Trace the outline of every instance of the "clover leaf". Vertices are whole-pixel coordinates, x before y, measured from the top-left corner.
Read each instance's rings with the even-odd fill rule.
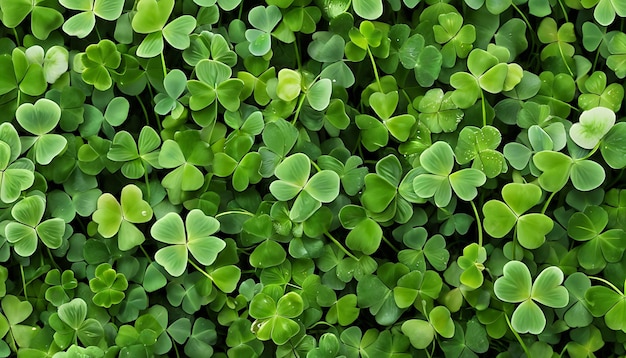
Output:
[[[420,156],[420,162],[422,166],[428,173],[418,175],[413,181],[413,187],[417,195],[423,198],[429,198],[434,197],[435,203],[438,207],[442,207],[447,206],[452,197],[452,190],[461,200],[470,201],[478,194],[476,188],[481,186],[486,182],[486,177],[484,173],[478,169],[470,168],[462,169],[453,173],[454,159],[454,154],[449,144],[439,140],[423,152]]]
[[[153,128],[145,126],[141,129],[137,144],[130,133],[126,131],[120,131],[115,134],[109,150],[107,154],[107,158],[116,162],[123,162],[121,169],[123,175],[131,179],[136,179],[143,176],[152,168],[160,168],[158,161],[159,153],[158,149],[161,143],[161,139]]]
[[[187,86],[191,95],[189,99],[189,108],[197,112],[214,104],[216,100],[229,111],[237,111],[240,105],[239,95],[243,87],[243,81],[239,79],[230,78],[232,74],[232,69],[224,63],[213,60],[206,60],[199,61],[195,68],[195,72],[198,80],[191,80],[187,81]]]
[[[377,114],[391,135],[402,142],[406,141],[410,135],[410,131],[416,120],[414,116],[410,114],[404,114],[393,116],[399,101],[397,91],[393,91],[388,93],[376,92],[370,96],[369,101],[372,108]]]
[[[108,90],[113,84],[111,73],[120,66],[122,59],[121,53],[117,49],[114,42],[106,39],[95,44],[91,44],[86,48],[85,52],[78,55],[74,58],[74,69],[81,74],[83,81],[94,86],[98,90],[103,91]]]
[[[88,308],[87,303],[81,298],[76,298],[57,307],[57,312],[52,314],[49,319],[50,326],[55,330],[54,337],[54,341],[61,349],[65,349],[71,344],[79,340],[85,346],[97,345],[104,336],[104,330],[100,322],[93,318],[87,318]]]
[[[415,34],[407,39],[400,48],[398,53],[400,61],[405,68],[414,70],[415,77],[419,84],[424,87],[430,87],[439,76],[443,62],[443,55],[434,45],[427,45],[424,37],[420,34]]]
[[[572,139],[576,144],[583,148],[588,149],[594,148],[609,131],[615,123],[615,113],[610,109],[603,107],[597,107],[586,111],[580,114],[579,122],[572,125],[569,132]]]
[[[626,6],[622,3],[618,1],[610,0],[582,0],[581,5],[585,8],[589,9],[595,6],[594,13],[593,12],[594,18],[600,25],[604,26],[608,26],[614,21],[616,14],[621,17],[626,16]]]
[[[252,325],[252,330],[259,339],[264,341],[271,339],[276,345],[283,345],[300,331],[300,327],[293,319],[301,315],[303,311],[303,301],[301,296],[294,292],[290,292],[282,296],[276,301],[269,295],[261,292],[255,295],[250,304],[250,308],[249,313],[255,320]]]
[[[114,21],[118,19],[122,12],[124,4],[124,0],[116,0],[112,1],[102,0],[90,0],[86,1],[74,0],[60,0],[59,3],[68,9],[81,11],[67,20],[63,25],[63,29],[67,34],[83,38],[90,34],[96,23],[96,16],[109,21]]]
[[[438,334],[445,338],[453,338],[455,331],[455,325],[451,318],[449,310],[443,306],[436,306],[429,312],[427,321],[419,319],[409,319],[402,324],[401,329],[404,334],[409,337],[412,346],[418,349],[426,349],[434,340],[436,335]]]
[[[200,133],[196,131],[188,130],[182,132],[180,131],[175,134],[174,139],[168,139],[163,142],[158,158],[159,165],[164,168],[173,169],[163,177],[162,182],[163,186],[167,189],[171,200],[179,203],[182,199],[180,196],[182,191],[193,191],[198,189],[204,184],[204,176],[202,172],[198,167],[207,166],[211,164],[212,152],[208,149],[209,145],[200,139]]]
[[[106,263],[102,263],[96,267],[95,273],[95,277],[89,280],[89,288],[95,294],[91,300],[98,306],[107,308],[120,303],[124,299],[125,295],[124,291],[128,288],[128,282],[125,276],[112,268],[110,264]]]
[[[607,78],[604,72],[597,71],[592,74],[589,77],[582,86],[581,91],[584,92],[578,98],[579,107],[587,111],[597,107],[605,107],[617,112],[621,107],[621,103],[624,97],[624,88],[617,83],[612,83],[607,86]]]
[[[37,137],[24,138],[23,142],[25,149],[32,147],[31,150],[37,163],[45,165],[49,164],[52,160],[64,150],[67,144],[66,138],[58,134],[49,134],[57,125],[61,116],[61,109],[56,103],[47,99],[43,98],[36,101],[34,105],[29,103],[24,103],[17,109],[15,114],[18,122],[22,127],[30,133],[34,134]]]
[[[474,26],[470,24],[463,25],[463,19],[461,15],[454,12],[439,15],[437,25],[433,26],[433,30],[436,42],[443,45],[441,50],[443,61],[443,66],[448,68],[454,66],[457,58],[463,59],[467,57],[472,49],[473,43],[476,39],[476,31]]]
[[[543,189],[552,192],[558,191],[562,189],[570,178],[574,187],[581,191],[590,191],[600,186],[603,182],[606,176],[605,171],[601,165],[596,162],[586,159],[574,159],[569,156],[559,152],[546,150],[536,153],[533,157],[533,163],[542,173],[539,177],[539,183]]]
[[[46,289],[45,296],[46,300],[53,304],[54,306],[58,307],[65,303],[69,302],[73,295],[75,289],[78,285],[78,282],[74,275],[74,271],[66,270],[62,273],[57,269],[53,269],[46,274],[45,281],[50,287]]]
[[[64,21],[63,15],[54,7],[50,7],[48,3],[41,1],[34,2],[29,0],[2,0],[0,3],[0,9],[2,13],[2,21],[5,26],[9,28],[16,28],[30,13],[31,17],[31,32],[38,40],[46,40],[52,31],[60,27]]]
[[[165,268],[167,272],[173,276],[177,277],[183,274],[187,267],[189,253],[202,265],[209,266],[214,262],[218,255],[226,246],[225,242],[221,239],[211,235],[219,230],[220,224],[214,217],[206,216],[200,209],[195,209],[188,212],[184,225],[179,213],[168,213],[157,221],[152,227],[150,232],[154,239],[169,245],[158,250],[155,255],[155,261]]]
[[[467,126],[461,130],[455,151],[456,157],[459,164],[465,164],[472,161],[472,167],[483,171],[488,178],[493,178],[501,173],[506,171],[506,163],[504,159],[504,155],[496,150],[501,141],[501,135],[497,128],[490,126],[486,126],[480,129],[472,126]]]
[[[436,88],[428,90],[424,96],[415,99],[413,105],[419,112],[419,119],[432,133],[453,132],[463,118],[464,112],[460,109],[454,103],[451,98],[453,92],[448,92],[444,93],[442,89]]]
[[[626,305],[626,296],[620,291],[602,286],[593,286],[585,292],[585,299],[590,311],[594,317],[600,317],[604,316],[604,320],[607,327],[613,330],[620,330],[624,331],[626,327],[624,320]]]
[[[54,249],[59,248],[63,243],[63,236],[65,232],[65,223],[63,219],[59,218],[54,218],[48,219],[42,222],[46,204],[45,198],[40,195],[34,194],[23,199],[16,203],[11,209],[11,216],[16,220],[10,222],[5,226],[4,235],[7,241],[12,244],[15,251],[20,256],[27,257],[31,255],[36,251],[38,243],[38,239],[48,247]]]
[[[279,8],[274,5],[267,6],[269,7],[257,6],[251,9],[248,13],[248,19],[250,23],[254,28],[246,30],[245,37],[249,42],[249,50],[252,55],[257,56],[265,56],[271,49],[271,33],[282,18],[282,15]]]
[[[34,182],[34,164],[27,159],[17,159],[21,152],[22,147],[18,133],[11,123],[5,122],[0,125],[0,200],[4,203],[11,203],[15,201],[19,198],[22,191],[31,187]]]
[[[108,193],[102,194],[98,199],[97,204],[97,208],[92,217],[93,221],[98,224],[98,231],[104,238],[110,238],[119,233],[118,245],[121,250],[129,250],[139,245],[145,241],[145,235],[133,224],[143,223],[148,222],[152,217],[153,211],[149,203],[142,199],[143,195],[140,188],[132,184],[123,187],[121,194],[120,202],[112,195]]]
[[[576,212],[570,218],[567,225],[568,235],[575,240],[584,242],[578,252],[578,259],[581,266],[588,270],[597,270],[605,267],[608,262],[617,262],[621,259],[626,248],[626,232],[621,229],[612,229],[604,231],[609,221],[608,213],[602,207],[592,205],[585,208],[584,212]]]
[[[320,208],[322,203],[328,203],[334,200],[339,194],[340,180],[339,176],[334,171],[328,170],[324,170],[320,171],[309,178],[311,165],[310,160],[304,153],[296,153],[284,159],[275,169],[275,175],[279,180],[273,181],[270,185],[270,191],[279,201],[286,201],[292,199],[297,196],[289,215],[291,220],[297,222],[303,221],[310,217],[316,210]]]
[[[545,237],[552,229],[554,225],[553,220],[544,214],[536,213],[524,214],[530,209],[541,202],[542,191],[538,186],[531,184],[509,183],[502,188],[502,195],[504,202],[497,200],[491,200],[483,205],[484,223],[485,231],[490,235],[497,238],[503,237],[516,227],[517,238],[522,246],[531,249],[539,248],[545,241]]]
[[[367,216],[367,212],[364,208],[354,205],[346,205],[339,211],[339,219],[344,227],[351,230],[346,237],[346,245],[352,250],[362,251],[366,255],[370,255],[378,250],[382,239],[383,231],[379,224],[373,219]]]
[[[527,266],[519,261],[511,261],[504,265],[503,276],[495,280],[494,291],[497,297],[505,302],[520,303],[513,313],[511,321],[513,329],[520,333],[526,333],[539,334],[544,330],[546,323],[545,315],[536,302],[548,307],[559,308],[565,307],[568,303],[569,297],[567,289],[561,285],[563,281],[563,272],[558,267],[552,266],[546,268],[532,281],[530,272]]]
[[[472,243],[463,248],[463,255],[457,259],[457,264],[463,271],[460,276],[460,282],[472,290],[476,289],[482,286],[484,281],[484,277],[482,272],[485,268],[484,264],[487,258],[487,254],[485,248],[476,243]]]
[[[189,15],[183,15],[173,20],[166,25],[168,19],[174,7],[174,0],[141,0],[137,5],[137,11],[132,20],[132,28],[135,32],[147,35],[136,50],[139,57],[149,58],[154,57],[163,52],[164,46],[163,38],[173,47],[180,50],[186,49],[190,44],[189,35],[196,26],[196,19]]]

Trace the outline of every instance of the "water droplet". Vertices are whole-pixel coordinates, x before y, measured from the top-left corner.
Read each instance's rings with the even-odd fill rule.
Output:
[[[142,217],[143,216],[147,216],[147,212],[148,211],[144,210],[142,211],[141,212]]]

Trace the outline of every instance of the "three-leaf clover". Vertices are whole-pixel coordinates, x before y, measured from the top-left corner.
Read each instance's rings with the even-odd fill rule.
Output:
[[[591,313],[596,317],[603,317],[607,327],[613,330],[621,330],[626,332],[626,295],[622,292],[616,289],[612,289],[602,286],[593,286],[586,291],[585,296],[585,300]]]
[[[229,111],[237,111],[240,105],[239,95],[242,90],[244,85],[241,79],[231,78],[232,70],[228,65],[218,61],[205,59],[199,62],[194,69],[198,80],[188,80],[187,86],[191,95],[189,99],[189,107],[191,110],[198,111],[214,104],[216,100]]]
[[[158,161],[159,153],[158,149],[161,144],[161,140],[158,134],[152,127],[145,126],[141,129],[137,143],[130,133],[123,130],[116,133],[111,144],[111,146],[107,154],[107,158],[116,162],[123,162],[121,169],[122,174],[126,177],[131,179],[135,179],[139,178],[149,171],[150,167],[155,168],[161,168]]]
[[[283,201],[290,200],[297,196],[289,215],[291,220],[295,222],[300,222],[305,220],[311,216],[316,210],[320,208],[322,203],[328,203],[333,201],[339,195],[340,179],[336,172],[329,170],[322,170],[310,177],[311,162],[307,155],[300,153],[296,153],[284,159],[275,169],[275,176],[279,179],[274,181],[270,185],[270,191],[278,200]]]
[[[515,232],[520,244],[524,247],[530,249],[535,249],[541,246],[545,240],[545,235],[551,231],[554,225],[552,219],[541,213],[525,213],[531,208],[541,202],[542,191],[539,187],[533,184],[509,183],[502,188],[502,195],[504,202],[497,200],[491,200],[483,205],[484,223],[485,231],[490,235],[496,238],[501,238],[510,232],[516,226]]]
[[[49,317],[49,324],[55,330],[54,337],[54,341],[61,349],[65,349],[70,345],[78,340],[85,346],[97,345],[104,336],[104,330],[100,322],[93,318],[87,318],[88,308],[87,303],[81,298],[76,298],[59,306],[56,312]]]
[[[163,38],[173,47],[179,50],[184,50],[189,46],[190,42],[189,36],[196,26],[196,19],[190,15],[184,15],[177,18],[166,25],[168,19],[171,14],[175,4],[175,0],[140,0],[136,6],[137,11],[132,20],[132,29],[138,33],[147,35],[137,49],[137,56],[147,58],[154,57],[163,52],[164,46]]]
[[[478,128],[473,126],[466,126],[461,130],[455,151],[458,164],[465,164],[472,161],[472,167],[477,169],[483,171],[488,178],[493,178],[501,173],[506,171],[507,167],[504,159],[504,155],[496,150],[501,141],[501,135],[498,129],[492,126],[486,126],[482,128]]]
[[[564,279],[563,272],[558,267],[552,266],[546,268],[537,276],[533,283],[528,267],[520,261],[510,261],[503,267],[503,276],[495,280],[494,291],[499,300],[512,303],[520,303],[513,313],[511,321],[513,329],[520,333],[540,334],[544,330],[546,323],[545,315],[537,303],[554,308],[562,308],[568,304],[569,296],[567,289],[561,285]]]
[[[83,38],[90,34],[96,23],[96,16],[109,21],[114,21],[118,19],[122,12],[124,4],[124,0],[64,0],[60,0],[59,3],[68,9],[80,11],[79,13],[66,20],[62,28],[67,34]]]
[[[486,176],[482,171],[472,168],[468,168],[462,169],[453,173],[454,161],[454,154],[449,144],[440,140],[423,152],[420,156],[420,164],[428,172],[416,176],[413,182],[413,187],[416,194],[423,198],[429,198],[434,197],[435,203],[438,207],[446,207],[452,198],[452,191],[462,200],[469,201],[475,198],[477,194],[477,188],[483,185],[486,181]]]
[[[143,195],[140,188],[132,184],[123,187],[121,194],[120,202],[112,195],[108,193],[102,194],[98,199],[97,204],[97,208],[92,217],[94,222],[98,224],[98,231],[104,238],[109,238],[119,233],[118,245],[121,250],[129,250],[144,242],[145,238],[144,234],[133,224],[144,223],[152,219],[153,211],[151,207],[142,197]]]
[[[57,126],[61,116],[61,109],[56,103],[47,99],[43,98],[36,101],[35,104],[25,103],[19,106],[15,114],[18,122],[22,127],[30,133],[35,135],[35,137],[22,137],[22,143],[25,149],[32,147],[31,151],[37,163],[47,165],[66,148],[67,139],[61,135],[48,133]]]
[[[23,199],[16,203],[11,210],[11,215],[15,220],[8,223],[5,227],[4,235],[9,243],[12,243],[15,251],[20,256],[27,257],[32,255],[36,251],[39,239],[48,247],[54,249],[59,248],[63,242],[63,236],[65,232],[65,223],[63,219],[59,218],[54,218],[48,219],[42,222],[46,204],[46,200],[42,195],[34,194]]]
[[[85,52],[74,57],[74,70],[81,73],[83,81],[94,86],[97,90],[104,91],[108,90],[113,84],[111,73],[119,67],[121,63],[122,57],[114,42],[105,39],[95,44],[91,44],[86,48]]]
[[[605,267],[608,262],[617,262],[621,259],[626,248],[626,232],[621,229],[611,229],[604,231],[609,221],[609,217],[607,212],[601,207],[592,205],[586,207],[584,211],[574,213],[570,218],[567,225],[568,235],[575,240],[584,242],[578,251],[578,260],[581,266],[588,270],[599,270]]]
[[[220,224],[218,220],[204,214],[200,209],[193,209],[188,213],[184,223],[179,214],[170,212],[155,222],[150,231],[153,238],[168,245],[158,250],[155,255],[156,262],[163,266],[170,275],[177,277],[182,275],[186,270],[189,258],[189,252],[201,265],[210,266],[216,259],[218,254],[226,247],[226,243],[221,239],[212,235],[219,230]]]
[[[22,191],[27,189],[33,185],[34,181],[34,165],[28,158],[18,159],[22,147],[19,135],[11,123],[5,122],[0,125],[0,201],[7,204],[16,201],[19,197]]]
[[[252,317],[256,319],[252,325],[252,329],[259,340],[267,340],[271,339],[277,345],[283,345],[300,331],[300,327],[297,322],[293,320],[302,314],[304,307],[302,297],[298,294],[294,292],[289,292],[276,301],[270,295],[261,292],[254,296],[250,304],[249,312]]]
[[[542,172],[538,179],[540,186],[545,190],[551,192],[555,192],[562,189],[570,178],[574,187],[581,191],[589,191],[598,187],[603,183],[606,176],[604,168],[598,163],[594,161],[586,159],[575,159],[563,153],[549,150],[544,150],[533,155],[533,163]]]
[[[438,334],[445,338],[451,338],[454,336],[455,328],[454,322],[451,318],[451,312],[444,306],[436,306],[428,314],[427,320],[417,319],[410,319],[404,322],[401,327],[402,332],[407,336],[408,336],[411,343],[416,349],[425,349],[432,343],[435,338],[436,334]]]
[[[257,6],[251,9],[248,13],[248,19],[250,23],[254,28],[245,30],[245,37],[249,42],[248,48],[251,54],[255,56],[265,56],[271,49],[271,34],[273,30],[283,17],[280,10],[276,5],[271,5],[267,7]]]

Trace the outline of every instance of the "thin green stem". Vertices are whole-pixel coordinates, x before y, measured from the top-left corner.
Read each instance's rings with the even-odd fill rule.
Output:
[[[61,269],[56,262],[54,258],[50,249],[46,245],[46,250],[49,257],[54,267],[60,270],[62,270]]]
[[[298,105],[294,114],[294,117],[291,123],[293,125],[295,125],[299,116],[301,110],[303,106],[306,96],[305,94],[301,94],[299,100]]]
[[[201,268],[191,260],[188,260],[188,263],[192,266],[199,272],[208,278],[212,281],[213,281],[212,277],[203,269]]]
[[[512,4],[512,6],[518,13],[526,24],[529,31],[535,36],[531,37],[531,41],[533,42],[533,47],[535,44],[535,42],[534,37],[535,39],[536,34],[533,29],[533,27],[530,23],[528,19],[524,13],[514,4]]]
[[[599,149],[601,142],[598,142],[590,152],[582,158],[580,159],[583,160],[587,159],[589,158]]]
[[[505,312],[504,314],[507,324],[520,344],[522,348],[526,354],[528,358],[532,357],[528,348],[525,344],[521,338],[521,337],[515,329],[513,329],[512,325],[508,316]]]
[[[569,22],[569,18],[566,10],[562,0],[558,0],[558,2],[563,13],[565,21],[568,22]]]
[[[148,126],[150,126],[149,116],[147,110],[140,97],[137,94],[136,98],[139,103],[141,108],[142,108],[142,112],[143,112],[147,127]],[[161,130],[160,128],[158,129]],[[160,122],[159,125],[160,126]]]
[[[554,193],[553,191],[546,201],[542,209],[541,214],[545,214],[549,205],[551,201],[554,197],[557,192],[556,190]]]
[[[167,76],[167,69],[165,60],[163,51],[160,55],[162,67],[164,78]]]
[[[293,43],[294,45],[294,49],[297,67],[299,69],[303,68],[302,67],[302,65],[300,56],[300,52],[298,44],[297,38],[296,38]]]
[[[624,293],[621,291],[613,284],[607,280],[599,277],[591,276],[586,276],[590,279],[594,279],[593,280],[599,281],[607,285],[619,294],[619,295],[624,296]]]
[[[27,289],[26,290],[27,285],[24,273],[24,269],[23,265],[20,264],[21,280],[22,278],[23,291],[25,299],[28,300]]]
[[[481,248],[482,247],[483,243],[483,232],[482,225],[478,211],[473,201],[470,201],[471,206],[473,210],[476,220],[477,224],[478,236],[478,244]]]
[[[316,170],[317,172],[321,172],[323,170],[312,160],[310,160],[310,161],[312,165]]]
[[[357,261],[358,261],[358,258],[350,252],[335,238],[328,232],[324,232],[325,236],[329,238],[335,245],[348,256],[353,259]]]
[[[151,258],[148,254],[144,247],[140,244],[139,247],[142,252],[147,259],[149,260],[150,264],[152,264],[152,262],[153,262]]]
[[[147,200],[149,203],[151,200],[151,192],[149,180],[147,164],[142,160],[142,164],[144,169],[144,177],[146,186],[146,190]]]
[[[383,241],[393,250],[397,253],[399,250],[392,242],[383,235],[382,238]]]
[[[216,218],[226,215],[237,214],[247,215],[253,217],[256,215],[246,210],[230,210],[232,211],[227,211],[219,213],[220,214],[215,215],[215,219]]]
[[[368,45],[367,50],[367,52],[371,61],[375,77],[379,90],[380,91],[382,91],[382,87],[380,79],[378,72],[376,63],[373,55]]]
[[[22,46],[20,44],[20,40],[16,29],[15,27],[11,30],[13,30],[13,32],[15,39],[17,47],[18,47]]]
[[[480,92],[481,94],[482,112],[483,127],[486,127],[487,125],[487,119],[485,99],[484,92],[481,88]]]

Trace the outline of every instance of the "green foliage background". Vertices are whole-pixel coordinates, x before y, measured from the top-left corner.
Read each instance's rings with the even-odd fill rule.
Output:
[[[626,162],[626,126],[622,109],[626,71],[625,1],[609,0],[0,0],[0,356],[30,357],[206,356],[229,357],[474,357],[485,354],[501,357],[624,356],[626,352],[626,190],[622,176]]]

